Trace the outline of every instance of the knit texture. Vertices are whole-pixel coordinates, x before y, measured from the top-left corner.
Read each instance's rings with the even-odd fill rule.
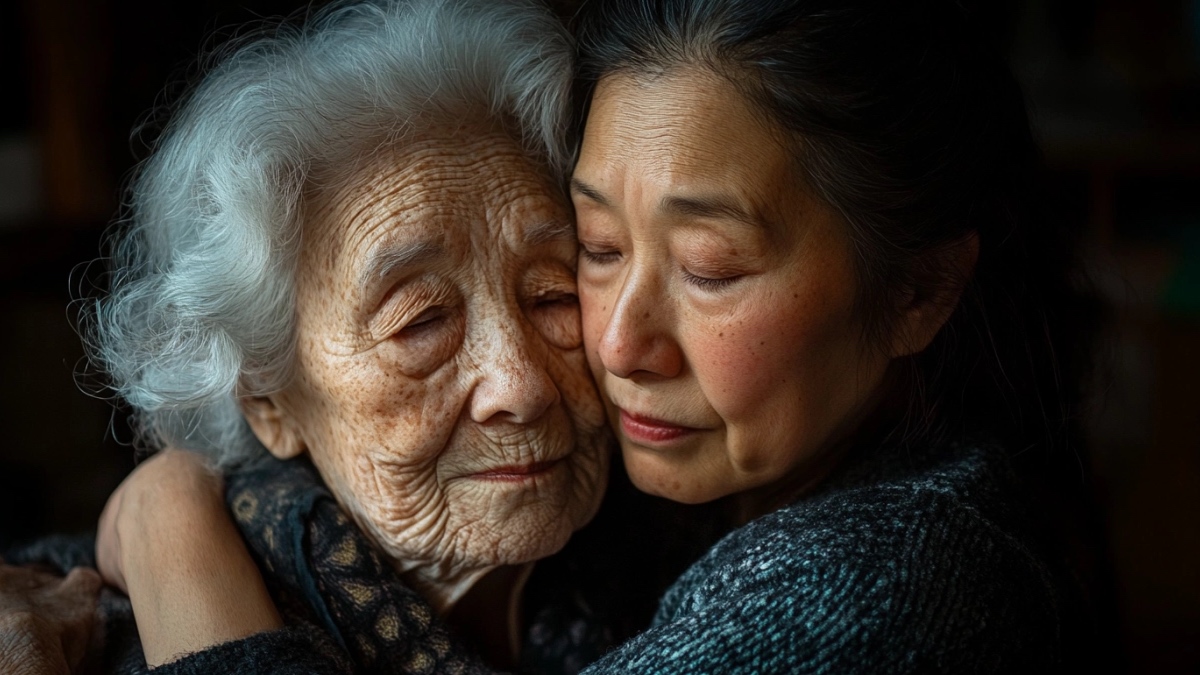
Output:
[[[884,448],[848,460],[821,487],[793,504],[730,532],[687,569],[664,594],[650,628],[612,649],[582,671],[587,675],[626,673],[997,673],[1060,670],[1068,665],[1080,621],[1074,593],[1044,551],[1024,509],[1018,484],[1001,449],[983,444],[962,444],[923,450]],[[154,672],[169,675],[204,673],[344,674],[359,671],[325,631],[295,626],[202,651]],[[598,630],[564,614],[564,626],[534,625],[526,648],[545,649],[546,635]],[[586,592],[551,592],[582,606],[575,615],[596,619]],[[462,660],[446,659],[456,668],[420,668],[413,672],[454,672],[476,661],[466,654]],[[397,654],[446,647],[440,636],[438,645],[409,644]],[[652,562],[659,552],[649,548],[631,568]],[[110,672],[139,672],[129,658]],[[579,568],[596,569],[598,563],[620,565],[615,558]],[[619,541],[609,541],[613,551],[627,551]],[[582,587],[595,586],[587,578],[574,580]],[[571,640],[550,639],[561,646]]]
[[[1018,485],[1000,449],[986,446],[955,446],[935,453],[890,449],[853,462],[812,495],[734,531],[691,567],[664,596],[652,628],[601,659],[585,673],[981,673],[1036,672],[1063,665],[1075,615],[1072,594],[1042,553],[1021,509]]]

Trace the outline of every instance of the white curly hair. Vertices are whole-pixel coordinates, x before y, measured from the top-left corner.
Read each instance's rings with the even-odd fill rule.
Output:
[[[290,380],[294,346],[294,263],[300,239],[301,194],[314,167],[321,167],[322,179],[354,149],[404,138],[418,118],[475,115],[503,121],[532,153],[560,172],[566,165],[571,56],[569,36],[550,11],[530,0],[380,0],[333,3],[297,28],[281,24],[226,45],[215,65],[182,103],[131,183],[129,211],[112,240],[110,290],[92,306],[85,335],[94,362],[108,374],[113,390],[133,407],[138,435],[147,446],[173,445],[203,452],[223,469],[263,456],[264,451],[239,412],[238,397],[279,391]]]

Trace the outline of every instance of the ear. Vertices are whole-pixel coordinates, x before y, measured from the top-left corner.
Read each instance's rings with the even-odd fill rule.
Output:
[[[945,246],[930,254],[934,259],[930,261],[935,268],[943,271],[933,288],[919,289],[910,294],[892,338],[891,357],[909,356],[921,352],[929,345],[956,308],[964,290],[974,271],[978,259],[979,247],[978,233],[973,231],[961,239]]]
[[[244,416],[256,437],[274,457],[283,460],[291,459],[305,452],[306,446],[302,437],[292,423],[291,417],[279,405],[275,398],[270,396],[249,396],[241,398],[239,402]]]

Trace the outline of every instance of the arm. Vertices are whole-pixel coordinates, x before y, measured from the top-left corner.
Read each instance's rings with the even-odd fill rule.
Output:
[[[284,625],[269,595],[262,578],[224,507],[221,479],[209,470],[195,454],[178,451],[165,451],[141,464],[112,495],[101,517],[97,542],[97,563],[106,581],[129,593],[148,666],[155,667],[212,646],[280,628]]]
[[[319,611],[334,616],[353,615],[358,598],[336,592],[346,580],[361,588],[371,588],[382,604],[377,610],[392,612],[390,645],[379,644],[366,662],[358,641],[343,646],[338,636],[304,622],[282,628],[263,581],[226,509],[220,487],[196,458],[170,453],[147,462],[113,498],[103,519],[97,550],[107,578],[129,589],[150,664],[162,664],[153,672],[174,675],[228,673],[340,675],[353,672],[356,665],[383,672],[484,672],[475,658],[447,634],[440,620],[418,611],[428,607],[396,577],[332,579]],[[305,512],[300,519],[341,517],[333,498],[317,495],[308,507],[297,507],[305,498],[296,495],[281,502],[290,515],[294,506]],[[296,558],[290,542],[268,562],[278,574],[287,565],[307,565],[304,552]],[[332,553],[327,548],[343,540],[315,541],[305,536],[306,545],[322,548],[313,555],[322,558]],[[375,555],[364,542],[362,555]],[[299,536],[279,530],[279,537]]]

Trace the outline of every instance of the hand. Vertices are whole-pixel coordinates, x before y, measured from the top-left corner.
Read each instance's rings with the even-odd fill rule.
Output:
[[[100,517],[97,536],[97,566],[105,582],[129,594],[126,566],[153,566],[172,563],[171,535],[177,535],[198,523],[229,521],[223,498],[223,481],[198,455],[186,451],[166,449],[143,462],[127,477],[110,497]]]
[[[74,568],[65,578],[30,567],[6,566],[0,559],[0,672],[12,675],[68,675],[79,671],[85,660],[94,633],[98,631],[96,616],[99,593],[102,584],[99,574],[89,568]]]
[[[101,516],[97,538],[97,564],[106,581],[126,592],[130,597],[147,664],[154,668],[186,654],[283,626],[263,580],[224,504],[222,480],[198,455],[185,451],[165,450],[140,464],[112,495]]]

